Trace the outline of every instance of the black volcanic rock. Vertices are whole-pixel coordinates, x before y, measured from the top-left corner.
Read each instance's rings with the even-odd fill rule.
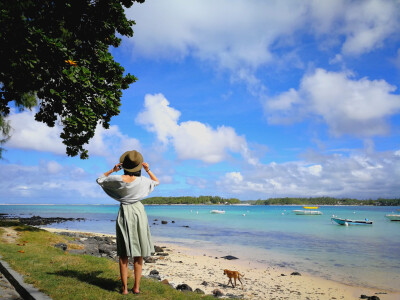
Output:
[[[159,246],[154,245],[156,246],[154,246],[155,252],[159,253],[157,252],[164,252],[163,248]]]
[[[176,289],[179,290],[183,291],[184,292],[191,291],[191,292],[193,291],[191,287],[189,285],[185,284],[181,284],[177,286]]]
[[[66,251],[67,249],[67,245],[64,243],[57,243],[59,244],[55,244],[54,247],[57,248],[62,249],[60,250]]]
[[[220,257],[225,259],[228,260],[232,260],[239,259],[237,257],[230,255],[226,255],[228,256]]]
[[[291,275],[296,276],[300,276],[302,275],[298,272],[292,272]]]
[[[29,218],[13,217],[8,216],[10,215],[1,215],[0,218],[14,221],[18,221],[21,223],[25,225],[34,226],[40,226],[47,225],[55,223],[61,223],[69,221],[82,221],[87,219],[81,218],[69,218],[55,217],[51,217],[47,218],[38,216],[33,216]]]

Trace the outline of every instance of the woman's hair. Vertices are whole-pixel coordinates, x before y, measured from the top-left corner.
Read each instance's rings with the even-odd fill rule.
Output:
[[[131,172],[124,170],[124,175],[134,176],[136,177],[140,177],[141,175],[141,170],[135,172]]]

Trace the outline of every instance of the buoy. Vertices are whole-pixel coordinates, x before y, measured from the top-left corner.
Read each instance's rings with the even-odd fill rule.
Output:
[[[243,216],[246,216],[246,214],[243,214]]]

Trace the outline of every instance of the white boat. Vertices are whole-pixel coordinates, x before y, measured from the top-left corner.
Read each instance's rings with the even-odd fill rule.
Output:
[[[297,215],[322,215],[323,213],[321,211],[313,210],[293,210],[293,212]]]
[[[223,210],[211,210],[210,213],[215,214],[225,214],[225,211]]]
[[[331,221],[333,221],[340,225],[346,225],[344,226],[353,225],[372,225],[373,223],[374,222],[367,219],[363,220],[357,220],[345,219],[334,217],[333,218],[332,216]]]
[[[386,217],[391,221],[400,221],[400,214],[388,214],[384,216]]]

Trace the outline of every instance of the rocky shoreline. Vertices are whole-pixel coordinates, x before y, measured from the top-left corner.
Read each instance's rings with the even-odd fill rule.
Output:
[[[34,226],[41,226],[48,225],[56,223],[61,223],[69,221],[78,221],[78,222],[87,220],[84,218],[71,218],[53,217],[49,217],[49,218],[37,216],[27,217],[21,217],[8,214],[0,214],[0,221],[2,220],[13,221],[18,222],[25,225]]]
[[[92,235],[88,233],[70,232],[64,232],[56,232],[56,234],[68,237],[74,239],[66,243],[58,243],[53,246],[71,254],[84,254],[99,257],[105,257],[118,262],[116,239],[112,237],[106,236]],[[194,289],[186,283],[176,284],[170,282],[166,279],[162,279],[158,270],[152,268],[148,275],[144,274],[144,277],[153,279],[161,282],[183,292],[192,291],[201,294],[206,294],[203,290],[199,288]],[[155,245],[155,252],[152,256],[144,258],[144,264],[153,264],[162,262],[168,256],[171,250],[164,246],[159,246]],[[213,289],[212,294],[217,297],[224,296],[230,298],[239,298],[238,296],[231,294],[224,294],[220,289]],[[229,255],[221,258],[229,260],[238,258]],[[202,285],[206,286],[209,284],[205,281],[203,281]],[[221,287],[226,287],[228,286],[222,283]]]
[[[197,283],[189,280],[187,276],[190,273],[182,274],[176,271],[182,266],[182,267],[189,262],[176,259],[186,257],[180,252],[175,253],[166,246],[155,246],[155,252],[152,256],[144,258],[143,278],[144,277],[159,281],[174,288],[183,292],[192,291],[201,294],[210,294],[216,297],[220,297],[233,299],[244,298],[263,299],[266,291],[274,293],[279,293],[288,294],[296,299],[332,299],[346,299],[346,297],[340,296],[339,289],[334,292],[332,288],[328,288],[334,293],[329,296],[323,292],[318,288],[313,287],[309,292],[300,292],[297,286],[291,286],[299,281],[294,278],[302,277],[302,274],[298,272],[282,273],[276,274],[275,280],[272,279],[273,286],[266,286],[258,281],[247,276],[243,280],[246,287],[245,293],[239,286],[234,288],[227,284],[226,279],[222,276],[218,276],[219,272],[212,268],[207,270],[208,276],[206,280],[203,279]],[[116,240],[115,237],[97,234],[74,232],[65,232],[61,231],[56,233],[73,239],[67,243],[60,243],[53,246],[59,248],[72,254],[83,254],[106,258],[118,261]],[[220,262],[221,266],[226,265],[229,261],[236,260],[239,258],[229,255],[211,258]],[[371,296],[361,295],[361,299],[379,300],[380,298],[376,294],[387,294],[385,293],[376,293]],[[180,275],[180,280],[171,276],[171,266],[174,272]],[[224,278],[223,282],[214,278],[214,276]],[[264,272],[263,276],[274,274]],[[193,265],[198,268],[198,262]],[[290,285],[285,290],[284,285]],[[291,278],[285,281],[284,278]],[[186,277],[187,282],[183,281]],[[277,280],[282,281],[278,284]]]

